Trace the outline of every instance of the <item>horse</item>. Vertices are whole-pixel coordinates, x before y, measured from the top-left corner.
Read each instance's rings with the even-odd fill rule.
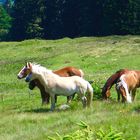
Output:
[[[110,88],[111,90],[112,86],[118,82],[118,80],[120,77],[122,75],[128,71],[127,69],[120,69],[120,70],[116,72],[108,78],[102,89],[102,98],[106,100],[110,97],[111,93],[110,92]],[[119,98],[118,99],[119,101]]]
[[[29,82],[29,89],[32,90],[37,86],[40,90],[42,101],[42,105],[47,104],[49,104],[50,96],[48,92],[46,92],[44,87],[40,82],[38,79],[36,79]],[[74,96],[68,96],[67,99],[67,103],[70,103],[72,99],[73,99],[75,94],[72,95]],[[57,102],[57,96],[55,96],[55,102]]]
[[[107,89],[105,90],[103,90],[102,95],[106,95],[103,97],[107,97],[107,94],[112,86],[112,85],[116,83],[116,88],[118,95],[118,102],[120,99],[120,93],[122,96],[122,102],[128,101],[126,102],[131,103],[133,101],[134,101],[137,88],[139,88],[140,86],[140,71],[136,70],[132,70],[124,69],[119,71],[118,72],[117,74],[113,74],[113,76],[110,77],[107,81],[105,85],[108,85],[103,89]],[[116,78],[113,79],[112,77],[116,77],[114,75],[117,75]],[[113,81],[111,82],[109,84],[109,81]],[[112,79],[114,80],[109,80]]]
[[[74,68],[76,67],[68,66],[63,68],[62,68],[58,70],[53,71],[54,73],[59,75],[60,76],[65,77],[77,75],[77,76],[82,77],[84,76],[84,72],[80,69]],[[39,88],[41,95],[42,101],[42,105],[44,104],[48,104],[49,102],[49,97],[50,99],[49,93],[46,92],[44,87],[43,86],[40,82],[40,81],[36,79],[31,81],[30,81],[29,85],[29,89],[33,90],[36,86]],[[20,70],[20,72],[18,74],[18,79],[21,79],[26,77],[28,73],[27,64]],[[68,95],[67,100],[68,104],[71,100],[72,99],[74,98],[74,94],[71,98],[71,96],[69,97]],[[57,100],[57,97],[54,98]]]
[[[42,101],[42,105],[45,104],[49,104],[49,100],[50,98],[49,93],[46,92],[44,87],[40,82],[38,79],[36,79],[29,82],[29,89],[32,90],[37,86],[39,88],[41,95]]]
[[[28,72],[28,76],[27,74],[26,79],[31,80],[38,79],[45,88],[45,90],[49,92],[51,99],[51,106],[50,110],[53,111],[55,108],[55,95],[59,95],[68,96],[72,95],[75,93],[77,93],[79,97],[80,97],[84,108],[86,107],[90,107],[91,105],[92,100],[93,96],[93,89],[89,82],[78,76],[65,77],[61,77],[58,75],[54,73],[50,70],[40,65],[32,63],[29,62],[27,66]]]

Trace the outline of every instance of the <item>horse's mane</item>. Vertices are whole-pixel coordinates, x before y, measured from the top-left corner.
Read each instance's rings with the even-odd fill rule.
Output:
[[[53,73],[52,70],[47,69],[46,67],[42,66],[39,64],[35,63],[31,63],[32,65],[33,71],[36,72],[46,72]]]
[[[125,73],[125,72],[129,70],[127,69],[121,69],[117,71],[108,78],[102,90],[102,94],[105,94],[108,89],[112,89],[110,88],[117,82],[121,75]]]

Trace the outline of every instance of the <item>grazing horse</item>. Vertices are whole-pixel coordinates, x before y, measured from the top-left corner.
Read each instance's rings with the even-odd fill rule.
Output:
[[[40,82],[45,88],[45,90],[49,92],[51,99],[51,110],[52,112],[55,108],[55,95],[71,96],[72,95],[75,93],[77,93],[81,99],[84,108],[85,107],[90,106],[92,101],[93,93],[93,89],[89,82],[78,76],[65,77],[61,77],[54,73],[50,70],[49,70],[42,66],[36,64],[30,63],[28,63],[27,68],[29,73],[28,74],[26,78],[27,80],[31,80],[38,79]]]
[[[110,95],[110,90],[114,83],[115,85],[116,83],[116,88],[118,95],[118,102],[120,99],[120,93],[122,97],[122,102],[125,102],[126,101],[130,103],[133,101],[134,101],[136,90],[136,89],[140,87],[140,71],[131,70],[125,69],[123,69],[118,71],[110,77],[109,78],[105,84],[102,91],[102,95],[104,99],[107,99]]]
[[[110,96],[111,95],[110,90],[114,84],[115,84],[119,81],[118,80],[120,77],[122,75],[128,71],[127,69],[122,69],[118,71],[114,74],[109,77],[106,82],[102,89],[102,95],[103,99],[108,99]]]
[[[54,73],[60,75],[58,76],[67,77],[72,76],[77,75],[75,76],[83,77],[84,75],[83,71],[81,69],[77,69],[77,68],[70,66],[66,66],[68,67],[65,67],[61,69],[54,71],[53,71]],[[40,89],[40,91],[42,100],[42,104],[47,104],[49,103],[49,99],[50,97],[49,93],[45,91],[45,89],[42,84],[41,84],[39,80],[36,79],[31,81],[30,80],[29,87],[32,91],[36,86]],[[26,67],[25,65],[21,70],[18,75],[18,79],[21,79],[26,77],[28,73],[27,65],[26,63]],[[67,102],[71,102],[70,101],[74,96],[74,94],[72,98],[71,96],[69,97],[68,95],[67,99]],[[57,97],[55,97],[56,99],[57,101]]]

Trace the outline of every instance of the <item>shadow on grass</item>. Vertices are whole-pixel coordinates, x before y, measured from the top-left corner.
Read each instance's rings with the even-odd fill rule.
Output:
[[[140,105],[136,106],[132,109],[137,113],[140,113]]]
[[[46,108],[38,108],[34,109],[25,110],[22,112],[35,113],[46,113],[50,112],[50,109]]]
[[[42,107],[33,109],[29,109],[23,110],[23,112],[34,113],[45,113],[56,112],[67,111],[71,109],[71,107],[65,104],[63,105],[57,105],[54,111],[50,111],[50,108],[46,108]]]

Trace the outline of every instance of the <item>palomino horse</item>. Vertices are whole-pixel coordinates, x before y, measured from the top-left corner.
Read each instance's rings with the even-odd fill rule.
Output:
[[[83,71],[80,69],[75,68],[75,67],[74,67],[69,66],[65,67],[61,69],[54,71],[53,71],[54,73],[60,75],[58,76],[67,77],[72,76],[77,75],[75,76],[83,77],[84,75]],[[31,81],[30,80],[29,87],[32,91],[36,86],[40,89],[40,91],[42,100],[42,104],[47,104],[49,103],[49,99],[50,97],[49,93],[46,92],[44,87],[43,86],[40,82],[40,81],[36,79]],[[26,77],[28,73],[27,64],[25,64],[27,65],[23,67],[20,71],[18,75],[18,78],[21,79]],[[67,100],[67,102],[71,102],[70,101],[72,97],[71,96],[69,97],[68,95]],[[57,98],[56,99],[57,101]]]
[[[122,96],[122,102],[126,101],[130,103],[133,101],[134,101],[136,90],[136,89],[140,87],[140,71],[131,70],[125,69],[118,71],[109,78],[105,84],[102,91],[103,98],[106,99],[110,96],[110,90],[114,83],[115,85],[116,83],[116,88],[118,95],[118,102],[120,99],[120,93]]]
[[[34,79],[36,80],[31,80],[29,83],[29,89],[32,90],[37,86],[40,90],[42,101],[42,105],[47,104],[49,104],[50,98],[50,96],[48,92],[46,92],[44,87],[40,82],[38,79]],[[73,96],[67,96],[67,103],[70,103],[73,98],[74,98],[75,94],[71,95]],[[57,102],[57,96],[55,96],[55,102]]]
[[[30,80],[38,79],[45,88],[45,90],[49,92],[51,99],[51,110],[52,112],[55,108],[55,95],[71,96],[72,95],[75,93],[77,93],[81,99],[83,106],[83,107],[90,106],[92,101],[93,93],[93,89],[89,82],[78,76],[65,77],[61,77],[54,73],[50,70],[49,70],[42,66],[36,64],[30,63],[28,63],[27,67],[28,71],[28,75],[27,75],[26,79],[32,79]]]

